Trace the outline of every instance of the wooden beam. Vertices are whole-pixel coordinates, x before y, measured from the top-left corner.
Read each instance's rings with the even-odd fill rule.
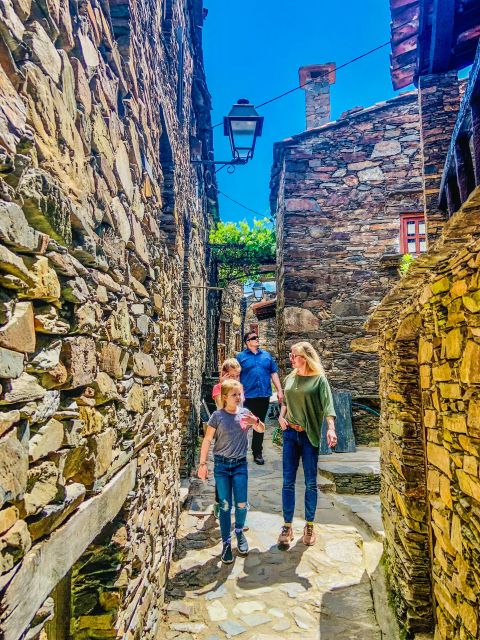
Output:
[[[445,199],[447,183],[456,170],[455,161],[455,152],[456,142],[462,134],[466,133],[466,128],[465,123],[468,123],[469,114],[472,108],[472,105],[477,99],[480,94],[480,46],[479,44],[473,65],[469,75],[468,83],[463,97],[454,130],[452,133],[451,141],[446,160],[440,188],[440,201]],[[452,202],[456,200],[453,196]]]
[[[480,185],[480,96],[474,96],[471,106],[472,110],[472,133],[473,149],[475,173],[475,184]]]
[[[137,462],[133,460],[120,471],[105,487],[102,493],[83,503],[79,508],[63,526],[53,532],[50,537],[36,545],[23,559],[19,569],[1,595],[2,609],[0,621],[0,636],[5,640],[18,640],[27,628],[40,606],[106,524],[112,521],[123,505],[129,492],[134,488]]]
[[[450,63],[454,41],[455,1],[456,0],[434,0],[432,19],[432,28],[430,45],[429,64],[429,73],[440,73],[450,70]]]

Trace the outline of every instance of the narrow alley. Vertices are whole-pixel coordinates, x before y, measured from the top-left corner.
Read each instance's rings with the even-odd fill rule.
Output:
[[[221,549],[219,528],[212,512],[214,497],[213,473],[207,483],[194,479],[180,520],[176,548],[167,586],[165,622],[156,637],[169,640],[218,640],[237,636],[243,640],[264,640],[301,637],[306,640],[376,640],[382,638],[393,640],[397,637],[395,631],[389,628],[389,615],[385,603],[379,565],[383,545],[344,505],[333,493],[319,493],[316,530],[318,538],[315,546],[307,547],[300,541],[303,525],[303,476],[300,468],[297,483],[296,518],[294,522],[295,539],[289,550],[280,550],[276,543],[281,526],[281,449],[271,443],[271,438],[267,436],[266,466],[249,465],[249,495],[250,509],[247,520],[250,552],[246,559],[236,554],[234,564],[222,566],[219,556]],[[367,503],[372,496],[363,496]]]
[[[262,0],[0,0],[0,640],[480,640],[480,0],[345,0],[338,2]],[[214,513],[213,442],[220,503],[238,507],[233,553],[226,511],[221,512],[222,533]],[[284,429],[283,444],[273,444],[271,409]],[[290,548],[278,548],[277,538],[290,539]],[[247,426],[256,431],[249,444]]]

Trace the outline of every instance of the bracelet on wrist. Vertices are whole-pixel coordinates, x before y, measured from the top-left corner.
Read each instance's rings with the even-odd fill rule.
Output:
[[[199,466],[207,466],[207,462],[201,462],[200,461]]]

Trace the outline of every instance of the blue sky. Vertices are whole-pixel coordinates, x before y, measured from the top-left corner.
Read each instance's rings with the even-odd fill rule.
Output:
[[[208,85],[213,99],[212,123],[219,123],[239,97],[246,97],[256,105],[298,85],[298,67],[310,64],[334,62],[338,65],[388,40],[390,17],[388,0],[298,0],[294,3],[288,0],[205,0],[205,6],[209,11],[204,27],[204,51]],[[303,89],[259,110],[265,118],[263,136],[258,140],[254,159],[247,166],[237,167],[235,173],[229,176],[224,169],[217,176],[221,191],[263,215],[269,213],[269,182],[274,142],[305,130],[305,101]],[[331,91],[333,120],[345,110],[358,106],[367,106],[394,96],[389,73],[389,45],[383,49],[352,65],[337,72],[336,82]],[[252,220],[255,216],[220,195],[220,213],[222,220]],[[228,159],[231,155],[227,139],[223,137],[223,126],[215,129],[215,158]]]

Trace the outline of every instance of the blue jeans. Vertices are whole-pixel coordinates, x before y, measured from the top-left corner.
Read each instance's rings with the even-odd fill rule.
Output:
[[[242,458],[232,459],[222,456],[214,455],[214,475],[220,503],[219,517],[222,540],[224,543],[230,541],[231,537],[231,515],[233,500],[235,501],[235,530],[239,532],[243,530],[247,513],[248,481],[248,471],[246,458]]]
[[[282,502],[284,522],[292,523],[295,509],[295,482],[300,458],[302,459],[305,481],[305,521],[314,522],[318,493],[317,482],[319,447],[314,447],[310,442],[305,432],[298,432],[288,427],[283,433],[283,477]]]

